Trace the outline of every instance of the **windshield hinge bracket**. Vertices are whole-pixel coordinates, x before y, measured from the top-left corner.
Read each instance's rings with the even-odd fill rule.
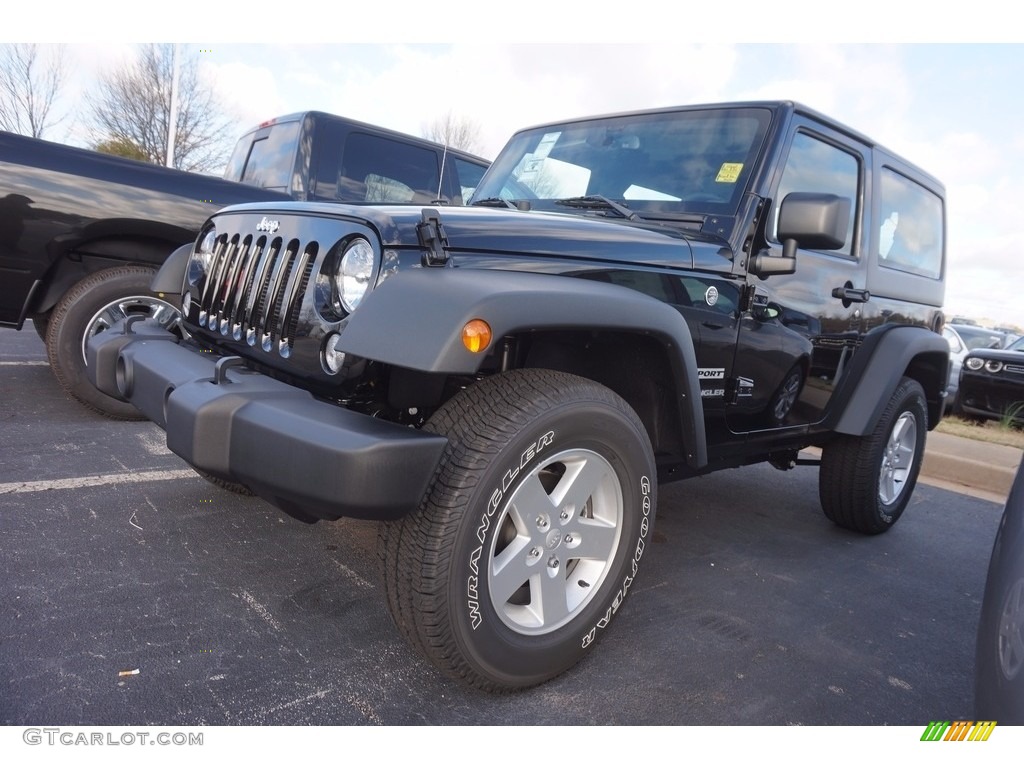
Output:
[[[421,221],[417,226],[417,233],[421,245],[425,250],[423,261],[423,266],[444,266],[449,260],[448,245],[448,239],[440,219],[440,214],[436,209],[424,208],[421,214]]]

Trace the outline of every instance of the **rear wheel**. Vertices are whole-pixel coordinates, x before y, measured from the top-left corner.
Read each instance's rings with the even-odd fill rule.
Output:
[[[164,328],[173,329],[179,324],[180,316],[176,308],[150,291],[149,286],[155,272],[149,267],[129,265],[93,273],[75,285],[61,300],[50,315],[46,337],[47,353],[50,365],[64,391],[92,410],[116,419],[143,419],[142,414],[130,404],[120,401],[97,390],[87,378],[85,351],[89,338],[107,329],[119,320],[132,315],[141,315],[157,320]]]
[[[650,534],[655,500],[653,456],[646,431],[631,408],[615,394],[590,380],[545,370],[520,370],[489,378],[460,393],[435,413],[425,428],[449,437],[449,446],[420,508],[402,520],[382,525],[379,544],[389,608],[404,636],[443,672],[486,690],[510,690],[538,684],[568,669],[584,655],[619,609],[632,584]]]
[[[826,516],[840,526],[863,533],[875,534],[887,531],[902,514],[914,489],[923,458],[927,425],[926,399],[923,390],[917,381],[904,377],[900,382],[872,432],[864,436],[841,436],[823,448],[819,479],[819,497]]]

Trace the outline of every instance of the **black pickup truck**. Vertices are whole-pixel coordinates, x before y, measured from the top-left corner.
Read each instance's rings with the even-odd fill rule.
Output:
[[[125,315],[149,315],[168,328],[178,321],[176,307],[148,289],[156,270],[175,248],[194,239],[202,222],[216,210],[230,204],[258,201],[409,202],[461,204],[478,182],[489,163],[483,159],[418,138],[321,112],[307,112],[273,119],[247,132],[237,143],[223,179],[156,166],[0,131],[0,326],[20,328],[29,317],[46,343],[50,364],[63,388],[88,406],[107,415],[124,418],[138,417],[138,411],[95,390],[84,375],[84,348],[87,339]]]
[[[355,517],[381,520],[379,550],[388,605],[401,632],[441,670],[486,690],[506,690],[536,684],[570,667],[595,643],[618,612],[648,558],[659,484],[762,461],[783,470],[819,460],[800,451],[820,448],[819,499],[827,519],[853,531],[877,535],[894,525],[906,508],[918,478],[927,434],[942,418],[950,348],[941,334],[946,266],[944,187],[936,179],[865,136],[801,105],[788,102],[754,102],[655,110],[547,124],[516,133],[484,176],[469,207],[328,206],[315,203],[244,205],[220,211],[203,226],[192,249],[166,262],[156,286],[181,294],[186,342],[148,321],[127,320],[89,342],[89,371],[102,391],[127,399],[166,430],[169,448],[204,473],[244,486],[302,521]]]

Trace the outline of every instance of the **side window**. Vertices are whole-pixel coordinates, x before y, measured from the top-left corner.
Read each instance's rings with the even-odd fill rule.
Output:
[[[239,168],[241,156],[238,148],[233,157],[226,176],[257,187],[272,189],[289,189],[295,158],[295,145],[301,124],[297,121],[275,124],[269,132],[253,141],[243,168]]]
[[[915,182],[889,168],[882,167],[880,195],[879,262],[881,266],[932,278],[941,277],[943,245],[942,203],[939,197]]]
[[[438,196],[438,156],[433,150],[369,134],[351,133],[346,141],[340,166],[337,199],[345,201],[402,203],[413,202],[430,202]]]
[[[458,179],[463,203],[467,202],[477,187],[486,169],[486,168],[473,163],[468,162],[460,158],[455,158],[453,163]]]
[[[829,193],[851,200],[850,220],[845,244],[834,252],[851,257],[860,173],[860,161],[856,156],[833,145],[804,133],[797,133],[794,138],[776,196],[772,221],[772,240],[778,240],[775,236],[779,206],[790,192]]]

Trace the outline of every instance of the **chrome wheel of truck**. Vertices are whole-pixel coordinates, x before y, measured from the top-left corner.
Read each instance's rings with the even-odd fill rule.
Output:
[[[653,525],[656,498],[654,458],[647,432],[631,407],[610,390],[588,379],[547,370],[527,369],[491,376],[460,392],[431,417],[425,428],[446,436],[450,441],[420,508],[399,521],[382,524],[379,544],[389,607],[397,625],[409,642],[446,674],[489,691],[513,690],[538,684],[572,667],[604,633],[631,589]]]
[[[117,298],[99,309],[87,323],[81,342],[81,351],[83,362],[86,362],[86,347],[90,338],[110,328],[117,322],[131,316],[141,315],[156,320],[163,328],[172,329],[180,322],[180,312],[169,303],[153,296],[143,295],[132,295]]]
[[[131,265],[103,270],[89,275],[69,290],[50,314],[46,337],[47,354],[50,365],[64,391],[89,408],[111,418],[124,419],[142,419],[142,415],[131,405],[96,390],[87,378],[85,351],[88,339],[108,328],[118,320],[131,315],[143,315],[154,318],[167,328],[175,328],[181,318],[175,307],[152,293],[149,286],[155,272],[149,267]]]

